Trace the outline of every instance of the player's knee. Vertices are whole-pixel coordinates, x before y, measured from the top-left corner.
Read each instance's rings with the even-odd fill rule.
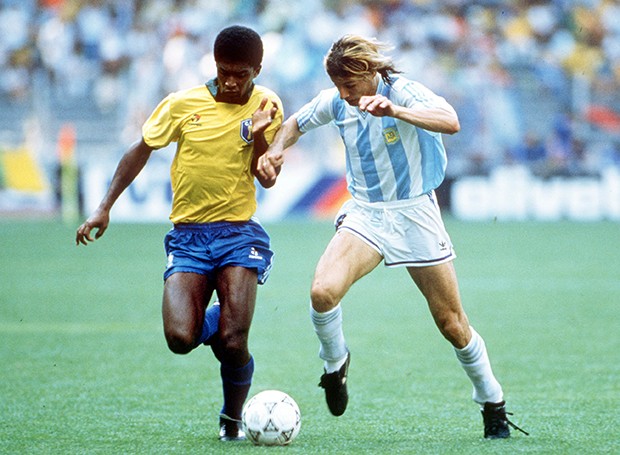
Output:
[[[332,309],[339,303],[339,299],[331,289],[323,283],[315,280],[312,285],[311,290],[311,299],[313,308],[319,312],[325,312]]]
[[[449,315],[436,320],[438,328],[446,340],[450,342],[454,347],[461,348],[467,344],[468,338],[468,323],[464,322],[456,315]]]
[[[195,346],[195,342],[193,334],[186,331],[169,329],[165,331],[165,335],[168,347],[173,353],[178,354],[186,354],[193,350]]]
[[[222,351],[222,355],[228,364],[240,364],[244,360],[246,360],[249,354],[248,349],[248,332],[238,330],[230,331],[223,330],[220,335],[220,339]]]

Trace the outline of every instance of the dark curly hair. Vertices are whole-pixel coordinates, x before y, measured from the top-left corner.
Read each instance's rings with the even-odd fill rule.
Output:
[[[216,39],[214,45],[214,57],[216,61],[232,63],[246,63],[255,68],[261,66],[263,55],[263,43],[258,33],[251,29],[243,26],[233,25],[221,30]]]

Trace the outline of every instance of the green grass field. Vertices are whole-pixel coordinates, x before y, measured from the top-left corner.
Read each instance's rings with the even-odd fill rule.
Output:
[[[456,261],[464,303],[473,325],[485,337],[497,378],[502,382],[514,421],[532,434],[528,437],[515,432],[509,441],[484,441],[480,413],[470,398],[471,388],[448,343],[439,336],[421,297],[404,270],[379,268],[354,287],[344,302],[345,333],[352,355],[349,381],[350,406],[342,418],[329,415],[318,382],[321,371],[317,342],[308,316],[308,292],[314,266],[333,230],[329,224],[297,222],[267,225],[276,253],[274,269],[267,285],[260,288],[250,344],[257,364],[252,393],[269,388],[283,389],[295,398],[303,412],[300,436],[287,448],[255,448],[248,442],[227,444],[217,441],[217,417],[221,404],[219,368],[206,347],[182,357],[168,352],[162,334],[160,315],[165,225],[112,225],[103,239],[85,248],[74,247],[74,227],[52,222],[0,222],[1,265],[0,308],[0,452],[10,454],[206,454],[219,453],[356,454],[429,453],[444,454],[551,453],[556,454],[619,453],[620,366],[620,225],[611,223],[463,223],[450,219],[446,221],[459,255]]]

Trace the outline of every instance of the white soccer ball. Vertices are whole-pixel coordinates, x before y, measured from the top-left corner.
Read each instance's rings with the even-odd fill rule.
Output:
[[[242,423],[247,438],[256,445],[286,445],[293,441],[299,433],[301,424],[301,415],[297,403],[286,393],[276,390],[267,390],[254,395],[245,405],[242,412]]]

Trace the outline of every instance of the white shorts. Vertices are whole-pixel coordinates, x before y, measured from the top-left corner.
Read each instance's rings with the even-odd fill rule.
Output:
[[[400,266],[415,267],[431,266],[451,261],[456,257],[451,240],[445,229],[439,208],[436,202],[434,191],[414,199],[383,203],[368,203],[352,199],[343,204],[336,217],[336,231],[347,231],[355,235],[381,254],[387,267],[396,267]]]

